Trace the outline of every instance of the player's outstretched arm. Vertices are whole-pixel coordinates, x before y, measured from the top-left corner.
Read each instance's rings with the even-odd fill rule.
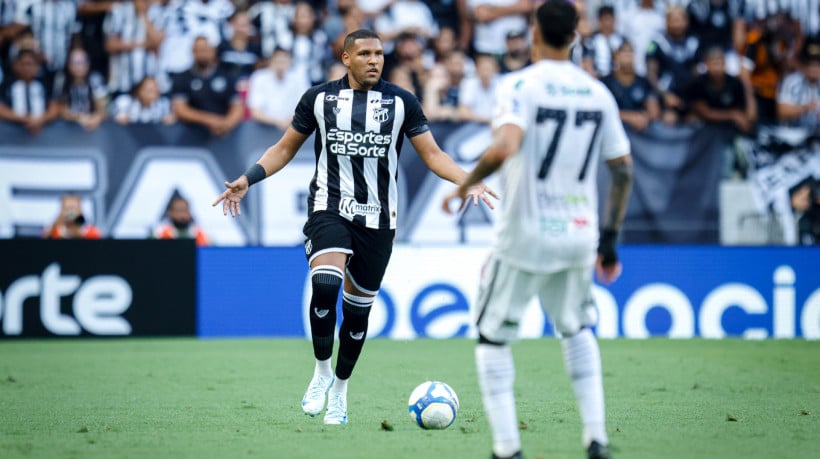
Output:
[[[523,132],[520,127],[512,124],[504,124],[495,130],[493,140],[491,144],[482,155],[478,163],[468,176],[460,183],[458,188],[446,196],[442,204],[442,210],[446,213],[451,214],[456,212],[451,206],[452,201],[460,200],[459,212],[467,203],[471,188],[499,169],[505,160],[517,152],[523,139]],[[495,193],[491,192],[494,197],[499,198]]]
[[[230,211],[232,218],[241,215],[240,203],[251,185],[281,170],[291,161],[307,138],[307,136],[289,127],[279,141],[267,149],[257,162],[248,169],[243,175],[231,182],[225,182],[226,190],[213,202],[212,207],[223,202],[223,214],[227,215]]]
[[[622,266],[618,258],[616,247],[618,235],[622,226],[633,180],[633,169],[631,156],[629,154],[606,161],[611,175],[611,183],[608,192],[604,216],[605,221],[600,235],[598,255],[596,262],[596,272],[600,281],[606,284],[614,282],[620,275],[622,271]]]
[[[467,178],[468,174],[455,163],[451,157],[441,150],[430,132],[428,131],[410,138],[411,143],[427,167],[440,177],[457,185],[462,185]],[[492,210],[495,207],[489,197],[491,196],[498,200],[498,194],[479,180],[465,187],[465,197],[469,195],[472,199],[474,205],[478,205],[479,199],[483,200]]]

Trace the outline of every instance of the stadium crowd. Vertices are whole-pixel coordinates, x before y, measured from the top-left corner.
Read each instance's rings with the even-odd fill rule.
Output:
[[[488,123],[492,115],[492,96],[499,76],[529,64],[530,14],[539,1],[515,0],[0,0],[0,120],[20,124],[35,136],[45,124],[61,118],[93,131],[106,118],[121,123],[196,123],[218,136],[231,132],[243,120],[251,119],[283,129],[288,125],[299,97],[310,85],[340,77],[345,71],[338,59],[345,34],[360,28],[371,28],[383,36],[386,56],[384,77],[416,94],[430,120]],[[698,121],[724,125],[742,135],[753,135],[760,125],[796,126],[815,133],[820,125],[820,0],[571,0],[582,14],[572,58],[583,69],[603,81],[616,97],[624,124],[638,132],[655,123],[673,125]],[[724,177],[743,176],[743,157],[732,147],[726,153]],[[810,180],[794,189],[799,198],[811,190],[808,208],[802,199],[794,204],[805,211],[816,207],[816,183]]]

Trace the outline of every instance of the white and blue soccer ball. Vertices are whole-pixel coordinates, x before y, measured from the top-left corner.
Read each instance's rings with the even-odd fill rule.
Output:
[[[408,408],[410,416],[422,429],[445,429],[455,422],[459,406],[459,401],[455,392],[448,384],[438,381],[426,381],[415,388],[409,397]]]

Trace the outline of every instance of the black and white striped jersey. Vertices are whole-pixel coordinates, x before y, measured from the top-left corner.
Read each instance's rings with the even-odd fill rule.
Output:
[[[159,72],[159,60],[156,53],[147,49],[143,45],[128,51],[124,51],[110,55],[109,84],[111,91],[118,93],[127,93],[146,76],[157,76]],[[147,36],[148,28],[146,21],[155,22],[151,16],[140,18],[133,3],[127,2],[115,4],[107,15],[103,26],[106,37],[115,36],[128,43],[134,42],[144,43]],[[157,10],[151,10],[150,14],[155,14]]]
[[[13,110],[16,115],[23,116],[40,117],[45,113],[52,98],[48,85],[37,79],[28,82],[10,77],[0,85],[0,102]]]
[[[295,3],[283,2],[273,2],[263,1],[255,4],[248,10],[248,14],[255,29],[257,34],[261,40],[261,47],[263,56],[267,58],[273,53],[274,49],[278,47],[290,50],[293,44],[293,33],[291,27],[295,11]]]
[[[315,141],[316,170],[309,189],[308,210],[310,214],[320,211],[334,212],[351,221],[373,229],[396,229],[398,201],[397,189],[397,176],[399,157],[404,135],[413,137],[429,130],[428,122],[415,96],[391,83],[381,80],[370,90],[353,90],[346,76],[341,79],[314,86],[303,95],[295,111],[292,127],[306,136],[317,130]]]
[[[16,23],[29,26],[40,43],[43,53],[46,58],[46,64],[49,71],[61,71],[65,66],[71,37],[75,31],[76,5],[75,0],[23,0],[16,4],[15,19]]]

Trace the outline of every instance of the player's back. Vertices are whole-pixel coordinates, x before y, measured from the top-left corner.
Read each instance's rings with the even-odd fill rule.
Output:
[[[493,126],[511,123],[523,128],[524,136],[520,150],[504,164],[504,201],[497,249],[498,255],[522,269],[543,272],[590,265],[594,260],[598,237],[597,194],[596,183],[597,167],[601,157],[609,159],[629,153],[629,146],[614,99],[606,87],[571,62],[544,60],[511,75],[504,80],[497,94],[497,114]]]

